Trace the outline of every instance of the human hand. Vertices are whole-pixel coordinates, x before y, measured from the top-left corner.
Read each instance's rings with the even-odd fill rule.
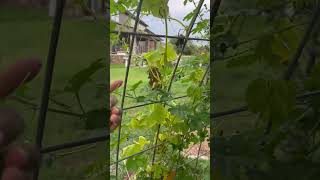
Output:
[[[23,132],[24,126],[24,122],[21,116],[17,112],[10,108],[6,107],[0,106],[0,147],[1,149],[0,153],[0,157],[3,161],[2,160],[0,170],[1,176],[1,180],[27,180],[31,179],[32,172],[37,165],[40,159],[39,152],[35,148],[28,145],[22,145],[14,144],[14,142],[19,135]],[[17,88],[24,83],[31,81],[39,72],[41,67],[40,60],[30,59],[20,61],[8,67],[6,71],[0,73],[0,100],[4,99],[13,92]]]
[[[121,121],[121,117],[122,111],[118,108],[114,106],[117,104],[117,100],[115,96],[110,96],[110,107],[111,111],[110,120],[110,130],[112,131],[118,127]],[[110,87],[110,94],[122,85],[123,81],[119,80],[118,80],[114,82],[113,82]]]

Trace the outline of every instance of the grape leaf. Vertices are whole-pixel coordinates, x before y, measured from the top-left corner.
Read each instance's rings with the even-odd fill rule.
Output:
[[[88,82],[91,81],[91,76],[99,70],[105,68],[105,63],[103,63],[103,58],[99,59],[90,64],[89,67],[86,68],[78,72],[74,75],[72,77],[68,82],[64,89],[65,92],[79,92],[82,86]]]
[[[143,1],[143,3],[142,10],[146,12],[150,12],[153,16],[161,18],[167,18],[169,13],[169,9],[168,2],[170,0],[149,0],[147,1]]]
[[[122,158],[129,156],[130,156],[139,152],[143,150],[144,146],[150,144],[150,140],[149,142],[145,137],[141,136],[139,136],[138,141],[134,141],[134,143],[128,146],[127,145],[124,149],[123,147],[121,157]]]
[[[144,82],[141,80],[136,83],[132,85],[131,84],[130,91],[135,91],[139,86],[140,85]]]
[[[138,141],[134,141],[134,143],[125,147],[122,149],[121,158],[124,158],[130,156],[139,152],[143,150],[145,146],[146,145],[150,144],[150,140],[149,142],[145,137],[141,136],[140,135]],[[140,167],[141,167],[145,166],[147,162],[147,158],[142,156],[135,156],[125,160],[126,167],[131,170],[136,170]]]
[[[246,55],[235,58],[231,60],[227,61],[227,65],[225,65],[229,68],[239,67],[246,66],[253,64],[256,62],[257,62],[257,57],[253,54],[248,54],[250,55]]]
[[[147,60],[149,68],[150,67],[157,67],[159,68],[165,64],[164,58],[163,54],[165,53],[165,47],[163,46],[162,45],[159,49],[152,51],[143,54],[143,57]],[[176,52],[173,45],[169,43],[167,46],[168,46],[167,51],[167,59],[169,61],[167,62],[176,60],[177,56]]]
[[[278,126],[282,122],[288,118],[289,114],[293,109],[295,104],[295,87],[290,83],[286,81],[282,80],[266,80],[261,78],[255,80],[250,83],[247,89],[246,94],[246,101],[248,105],[250,111],[257,113],[261,113],[262,118],[265,120],[272,120],[274,126]]]
[[[195,85],[191,85],[187,90],[187,96],[189,97],[194,101],[196,101],[200,99],[201,97],[201,88],[199,86]]]
[[[88,129],[98,129],[108,127],[106,126],[110,124],[107,121],[107,117],[108,111],[107,113],[107,108],[100,108],[102,109],[97,109],[89,111],[85,114],[85,128]]]

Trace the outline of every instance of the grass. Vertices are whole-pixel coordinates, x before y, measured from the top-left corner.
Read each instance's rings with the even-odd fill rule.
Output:
[[[198,159],[198,161],[197,165],[196,170],[200,172],[200,176],[195,177],[198,179],[205,180],[210,180],[210,160],[208,160]],[[196,160],[194,159],[187,159],[187,163],[188,161],[190,166],[191,164],[191,167],[194,167],[196,163]],[[179,171],[179,169],[176,171],[178,172],[176,178],[177,180],[184,179],[181,176],[183,172],[184,171]]]
[[[8,65],[19,59],[30,57],[37,57],[41,59],[43,63],[43,67],[41,72],[37,78],[29,85],[28,95],[35,98],[33,102],[38,103],[40,99],[41,89],[43,85],[43,77],[49,45],[52,23],[52,19],[47,16],[47,12],[37,9],[1,8],[0,9],[0,32],[1,36],[0,47],[0,69],[4,69]],[[67,80],[71,78],[74,73],[84,68],[97,59],[105,56],[106,52],[105,39],[106,31],[102,21],[95,22],[86,20],[68,18],[64,17],[62,23],[53,79],[52,88],[53,91],[61,89],[66,85]],[[105,149],[106,143],[99,143],[85,151],[78,153],[72,153],[68,156],[62,154],[71,150],[68,150],[44,156],[44,160],[39,179],[47,180],[56,179],[64,180],[69,179],[84,179],[86,175],[86,168],[93,163],[104,158]],[[47,122],[45,130],[44,146],[54,145],[67,142],[79,140],[85,138],[105,132],[101,130],[85,130],[83,121],[73,117],[49,112],[47,118]],[[24,105],[9,101],[8,104],[16,108],[22,114],[26,121],[26,130],[21,139],[30,143],[34,143],[36,130],[37,121],[36,114]],[[92,101],[96,92],[95,87],[89,84],[81,90],[81,96],[86,109],[105,103],[103,99]],[[59,97],[59,100],[71,106],[78,107],[73,95],[66,94]],[[93,79],[101,82],[105,81],[105,71],[100,71]],[[50,107],[57,107],[50,103]],[[86,146],[80,148],[88,148]],[[53,159],[52,164],[50,159]],[[104,177],[99,178],[104,180]]]
[[[132,85],[140,81],[141,81],[145,84],[140,86],[137,90],[137,96],[141,96],[145,95],[145,90],[141,87],[148,83],[147,69],[139,67],[131,67],[129,72],[128,81],[128,89]],[[145,129],[140,131],[132,132],[126,132],[124,127],[122,128],[121,137],[124,142],[120,144],[120,149],[128,145],[132,144],[132,141],[137,139],[140,134],[149,139],[151,139],[155,136],[156,129]],[[110,69],[111,81],[118,80],[124,80],[126,68],[122,65],[112,64]],[[122,125],[129,123],[131,118],[135,116],[137,112],[146,110],[149,106],[144,106],[146,107],[142,107],[125,111],[123,116]],[[172,89],[173,95],[176,97],[182,95],[186,95],[186,86],[179,82],[174,82]],[[118,134],[114,132],[111,136],[111,150],[110,154],[111,162],[113,162],[117,159],[115,159],[117,140]],[[136,105],[142,103],[137,103],[136,101],[129,98],[125,98],[125,107]],[[121,163],[119,164],[120,174],[126,175],[125,166]],[[146,157],[151,157],[153,151],[149,151],[145,153],[142,155]],[[115,94],[119,99],[121,98],[120,94],[122,94],[122,87]],[[183,57],[182,62],[188,59],[190,57]],[[113,173],[115,171],[113,165],[111,169]],[[205,175],[209,176],[209,170]],[[208,164],[210,162],[204,162]]]
[[[265,64],[259,63],[245,67],[227,68],[227,61],[215,61],[214,68],[212,71],[214,79],[214,89],[211,90],[214,95],[215,101],[211,106],[214,106],[214,111],[217,112],[225,111],[245,105],[245,94],[248,84],[253,80],[260,77],[270,78],[271,77],[281,78],[284,69],[275,72],[268,68]],[[228,116],[217,118],[217,124],[215,127],[217,131],[223,130],[223,135],[228,135],[232,134],[236,131],[242,132],[251,129],[255,128],[255,124],[256,116],[249,112],[243,112]],[[243,26],[244,28],[239,37],[239,41],[250,39],[261,34],[269,28],[270,28],[270,24],[266,24],[261,17],[250,17]],[[124,72],[118,66],[111,70],[113,79],[124,77]],[[146,77],[139,77],[134,71],[145,71],[142,69],[134,69],[130,72],[132,80],[128,82],[138,81],[140,79],[146,81]],[[237,49],[238,52],[245,50],[254,46],[254,43],[249,43],[238,48]],[[185,87],[180,84],[175,84],[177,87],[173,89],[181,89],[180,92],[184,92],[183,89]],[[210,162],[204,161],[200,163],[204,166]],[[226,55],[227,56],[231,55],[237,52],[233,51]],[[208,173],[205,173],[206,177],[202,177],[209,180]],[[122,71],[122,75],[120,76],[116,73]],[[146,153],[146,156],[151,156],[151,153]],[[138,111],[134,110],[132,114],[136,113]],[[155,134],[151,134],[151,137]]]
[[[4,69],[7,65],[12,63],[19,59],[29,57],[37,57],[41,59],[45,68],[52,23],[52,19],[47,17],[46,12],[40,10],[30,9],[12,9],[12,11],[0,8],[0,15],[1,19],[0,28],[0,32],[3,36],[0,42],[0,69]],[[62,24],[52,86],[53,91],[62,89],[74,73],[84,68],[93,61],[101,57],[105,57],[105,49],[104,43],[105,29],[101,22],[95,22],[76,19],[64,18]],[[79,153],[73,153],[70,155],[62,155],[69,152],[69,150],[44,156],[44,160],[40,175],[40,179],[46,180],[53,179],[85,179],[87,166],[104,157],[105,149],[105,143],[100,143],[95,146]],[[44,146],[48,146],[77,140],[101,133],[101,130],[93,131],[83,129],[84,123],[77,118],[49,112],[47,118],[44,141]],[[36,112],[32,111],[26,106],[9,101],[8,104],[16,108],[23,116],[27,122],[26,130],[21,139],[30,143],[34,143],[37,123]],[[98,106],[104,103],[103,99],[93,99],[96,93],[95,88],[89,84],[82,89],[81,96],[85,110],[93,106]],[[37,78],[28,85],[29,89],[27,92],[28,96],[34,97],[33,102],[38,103],[40,100],[41,89],[43,85],[43,81],[44,67]],[[147,78],[146,69],[142,68],[130,68],[129,86],[141,80],[147,83]],[[111,74],[111,80],[124,79],[125,69],[123,65],[112,65],[110,70]],[[58,96],[58,99],[80,111],[74,97],[70,94]],[[100,82],[105,81],[104,70],[95,75],[93,79]],[[178,85],[174,85],[173,89],[184,93],[185,90]],[[126,105],[133,105],[133,101],[127,100]],[[49,107],[61,108],[51,103]],[[88,147],[80,147],[85,149]]]
[[[146,83],[148,79],[147,74],[147,70],[144,68],[135,67],[131,67],[129,73],[128,80],[128,84],[129,86],[134,84],[140,81],[141,80]],[[110,78],[111,82],[115,80],[123,80],[123,82],[125,78],[125,74],[126,68],[122,65],[112,64],[111,66],[110,73]]]
[[[0,32],[1,36],[0,47],[0,69],[4,68],[9,64],[20,58],[31,57],[38,57],[42,59],[45,66],[51,29],[52,19],[47,17],[46,11],[31,9],[16,9],[0,8]],[[84,68],[93,61],[98,58],[105,57],[106,52],[105,41],[106,30],[103,25],[103,22],[96,22],[77,19],[64,18],[63,21],[57,54],[52,89],[55,90],[63,88],[70,77],[76,72]],[[244,93],[248,83],[255,78],[268,75],[268,71],[266,71],[262,65],[257,65],[235,69],[227,69],[225,62],[216,62],[213,72],[215,78],[214,91],[216,100],[214,106],[216,112],[233,108],[244,104]],[[88,165],[104,157],[106,143],[101,143],[96,146],[80,153],[74,153],[65,157],[61,152],[44,157],[45,161],[41,170],[41,175],[40,179],[44,180],[55,179],[63,180],[70,179],[84,179]],[[44,142],[46,146],[77,140],[100,133],[100,131],[89,131],[83,129],[84,123],[77,118],[53,113],[48,113]],[[242,113],[234,116],[219,118],[221,128],[230,133],[236,130],[244,130],[252,127],[252,115],[247,113]],[[34,118],[34,112],[22,105],[12,102],[8,103],[13,106],[21,112],[27,121],[27,128],[22,138],[29,142],[34,143],[36,128],[36,118]],[[103,99],[95,99],[95,88],[89,83],[81,92],[83,104],[86,104],[85,109],[100,105],[104,103]],[[131,68],[129,75],[129,86],[141,80],[146,84],[148,80],[145,68]],[[44,67],[39,76],[30,84],[28,94],[36,98],[34,101],[39,103],[39,95],[41,92],[43,77]],[[124,80],[125,70],[124,65],[112,65],[110,71],[112,81],[120,79]],[[71,106],[78,106],[73,95],[68,94],[58,97]],[[255,29],[255,32],[249,31],[241,38],[247,39],[261,32],[256,28],[264,26],[256,26],[253,28],[249,25],[245,25],[247,29]],[[185,95],[185,87],[178,83],[175,83],[173,89],[176,94]],[[104,71],[101,71],[94,76],[95,80],[102,82],[105,80]],[[134,101],[126,98],[126,105],[134,105]],[[137,110],[130,110],[128,115],[136,113]],[[51,164],[50,161],[53,156],[54,160]],[[55,107],[52,103],[50,107]],[[114,158],[114,153],[110,155]]]

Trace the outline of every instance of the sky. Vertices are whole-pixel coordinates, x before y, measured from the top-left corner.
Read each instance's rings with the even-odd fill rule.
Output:
[[[183,4],[183,0],[169,0],[169,8],[170,16],[175,18],[181,21],[183,21],[184,16],[188,14],[190,12],[195,9],[195,7],[193,3],[187,3],[185,7]],[[147,23],[149,25],[149,29],[153,32],[157,34],[165,34],[165,27],[164,22],[157,18],[150,16],[142,16],[143,21]],[[169,35],[177,35],[182,27],[179,23],[172,21],[168,23],[168,27]],[[204,4],[207,4],[207,7],[210,7],[210,0],[205,0]],[[209,18],[211,14],[207,13],[204,18]],[[190,24],[188,22],[184,22],[185,26]],[[196,4],[200,0],[195,0]],[[194,35],[195,38],[198,35]],[[179,32],[182,33],[182,30]]]

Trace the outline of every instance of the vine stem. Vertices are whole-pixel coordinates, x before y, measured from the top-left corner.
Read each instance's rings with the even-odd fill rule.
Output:
[[[166,34],[165,41],[165,47],[164,60],[164,64],[166,64],[168,60],[167,60],[168,44],[168,13],[165,9],[165,18],[164,16],[165,24],[165,36]],[[161,125],[159,124],[157,128],[157,131],[155,137],[155,145],[159,144],[158,143],[158,139],[160,131]],[[154,165],[156,153],[156,148],[155,148],[153,153],[152,160],[152,165]],[[153,176],[153,172],[151,172],[151,177],[150,175],[151,179]],[[165,68],[165,66],[162,67]]]
[[[13,97],[9,97],[9,98],[22,104],[30,106],[31,109],[36,110],[40,110],[39,105],[33,103],[16,96],[11,96]],[[55,113],[67,115],[76,117],[80,117],[79,118],[83,116],[82,114],[75,113],[61,110],[50,108],[48,108],[49,113],[50,112],[54,112]]]
[[[123,109],[127,86],[129,73],[131,62],[133,50],[133,48],[135,41],[135,34],[134,35],[133,33],[132,40],[130,43],[129,55],[127,64],[125,77],[124,84],[123,92],[121,102],[121,109]],[[117,147],[116,154],[116,179],[118,179],[118,171],[119,161],[120,144],[121,136],[121,127],[122,121],[120,121],[118,129]],[[135,33],[137,32],[138,24],[142,7],[143,1],[144,0],[140,0],[137,9],[137,13],[134,26],[133,31]],[[122,114],[121,117],[122,119]]]
[[[173,20],[173,21],[177,22],[186,29],[187,27],[187,26],[177,19],[173,17],[169,16],[169,18],[168,16],[169,20]]]
[[[195,166],[196,168],[198,164],[198,160],[200,156],[200,152],[202,147],[202,143],[204,142],[201,142],[199,146],[199,148],[197,154],[197,158]]]
[[[320,14],[320,5],[316,5],[318,6],[315,8],[313,16],[311,21],[297,49],[287,70],[284,74],[283,80],[289,80],[291,79],[293,74],[297,68],[298,64],[299,64],[299,60],[302,54],[305,47],[309,40],[316,25],[317,25]],[[266,135],[270,134],[272,127],[272,122],[269,118],[267,125],[264,135]]]
[[[167,91],[168,92],[172,91],[171,90],[172,85],[177,69],[179,65],[179,63],[181,59],[182,55],[187,43],[187,40],[185,40],[182,47],[181,52],[178,58],[172,74]],[[202,6],[204,2],[204,0],[200,0],[197,8],[195,12],[196,12],[191,21],[189,26],[188,27],[187,32],[185,37],[188,38],[189,38],[190,35],[195,22],[197,18]],[[160,131],[161,126],[159,123],[157,130],[155,142],[155,145],[157,145],[158,141],[158,139]],[[152,160],[152,166],[154,163],[156,154],[156,150],[155,148],[153,153]]]
[[[199,88],[200,87],[203,85],[205,77],[206,77],[208,72],[209,72],[210,67],[209,65],[206,69],[206,70],[199,84]],[[180,155],[179,159],[182,160],[183,156],[182,158],[181,150],[179,150],[179,157]],[[200,146],[198,153],[198,155],[201,147],[202,142],[201,141]],[[190,120],[186,123],[189,125],[190,124]],[[185,139],[186,134],[185,136],[184,134],[183,139]],[[195,104],[195,101],[194,103],[195,100],[193,100],[193,104]],[[196,162],[196,166],[197,168],[197,164]]]
[[[76,99],[81,110],[84,116],[86,113],[86,111],[84,109],[83,105],[82,105],[80,97],[78,92],[75,93]]]
[[[97,144],[94,144],[90,145],[86,147],[77,149],[78,150],[75,150],[63,153],[57,154],[56,157],[62,157],[77,153],[83,152],[91,149],[95,147],[96,147]]]
[[[288,70],[285,72],[284,77],[285,80],[290,80],[291,77],[298,65],[300,57],[301,56],[304,49],[304,48],[309,40],[311,36],[315,26],[317,25],[320,14],[320,5],[317,5],[313,16],[308,28],[307,29],[302,40],[301,41],[299,46],[296,52],[293,57],[293,58],[290,64],[289,65]]]

